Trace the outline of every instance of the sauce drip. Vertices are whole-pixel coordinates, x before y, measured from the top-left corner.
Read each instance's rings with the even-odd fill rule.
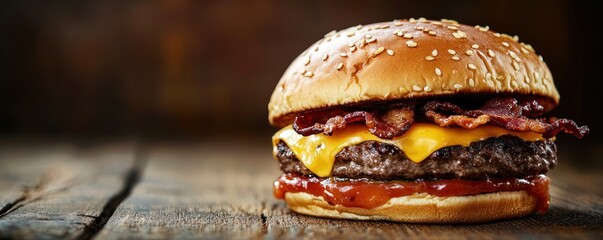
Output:
[[[391,181],[385,182],[364,180],[339,180],[332,178],[324,178],[308,177],[296,174],[287,173],[275,180],[273,190],[276,198],[283,199],[286,192],[305,192],[317,196],[323,197],[329,204],[349,207],[368,208],[373,208],[384,204],[392,198],[411,195],[415,193],[426,193],[441,197],[460,196],[503,191],[517,191],[524,190],[537,199],[537,213],[543,214],[547,211],[549,203],[548,185],[550,180],[544,174],[522,178],[501,178],[482,180],[466,180],[458,179],[426,181],[422,180],[412,181]]]

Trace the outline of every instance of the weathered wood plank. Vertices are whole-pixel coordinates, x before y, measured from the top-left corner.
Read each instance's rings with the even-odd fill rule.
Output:
[[[119,144],[110,146],[82,148],[67,144],[63,144],[50,147],[29,147],[1,146],[0,151],[0,203],[3,207],[0,216],[0,238],[6,237],[17,238],[73,238],[90,236],[88,232],[94,232],[97,223],[104,219],[99,218],[112,198],[119,194],[124,185],[124,178],[133,166],[134,155],[133,144]]]
[[[150,153],[144,176],[131,195],[117,210],[100,234],[98,238],[177,238],[181,237],[226,238],[251,238],[266,235],[266,217],[262,215],[265,207],[277,202],[272,200],[270,186],[279,173],[275,166],[269,151],[264,150],[266,146],[261,147],[238,145],[236,149],[211,145],[199,148],[184,147],[168,148],[154,148]]]
[[[213,144],[204,145],[200,148],[188,147],[156,147],[150,153],[149,163],[145,171],[145,176],[130,197],[118,209],[100,234],[99,238],[176,238],[181,237],[226,238],[390,238],[474,239],[550,237],[571,239],[582,238],[603,238],[603,201],[601,188],[603,181],[600,170],[578,173],[563,163],[551,173],[553,184],[551,188],[552,204],[548,214],[492,223],[468,225],[434,225],[334,220],[309,217],[290,212],[284,203],[272,197],[271,183],[280,173],[270,154],[270,146],[251,146],[247,143],[229,143],[236,148]]]

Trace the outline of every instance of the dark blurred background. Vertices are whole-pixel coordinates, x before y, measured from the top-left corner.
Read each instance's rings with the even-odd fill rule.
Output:
[[[274,86],[291,61],[308,46],[330,31],[354,25],[412,17],[425,17],[429,19],[451,18],[466,24],[489,25],[493,30],[520,36],[520,40],[531,44],[549,65],[562,98],[561,104],[551,115],[566,117],[591,126],[592,132],[581,143],[598,142],[601,138],[600,95],[603,89],[601,70],[603,57],[599,37],[599,5],[575,1],[425,1],[286,1],[269,0],[249,1],[198,1],[176,0],[146,1],[50,1],[8,0],[1,3],[0,12],[0,135],[4,137],[19,136],[72,137],[122,137],[142,134],[160,138],[204,138],[212,136],[260,136],[267,139],[275,131],[267,123],[267,103]],[[568,136],[560,136],[559,141],[579,142]]]

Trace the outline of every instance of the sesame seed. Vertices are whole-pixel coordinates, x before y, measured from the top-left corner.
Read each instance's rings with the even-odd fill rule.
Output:
[[[518,86],[518,82],[514,80],[513,79],[512,84],[516,89]]]
[[[325,54],[322,58],[323,61],[326,61],[328,59],[329,55],[327,54]]]
[[[367,40],[373,37],[369,34],[366,34],[365,37]]]
[[[352,46],[351,48],[350,46],[350,51],[353,52],[355,52],[357,48],[355,47],[357,46]]]
[[[413,48],[411,47],[416,47],[418,44],[415,42],[411,40],[407,41],[406,44],[407,46]]]
[[[508,42],[502,42],[501,44],[506,47],[509,47],[510,46]]]
[[[420,91],[423,89],[417,85],[413,85],[413,90],[416,91]]]
[[[388,55],[393,56],[394,55],[394,51],[390,49],[389,49],[386,51]]]
[[[433,36],[436,36],[437,35],[435,31],[430,31],[427,33]]]
[[[410,18],[408,21],[411,23],[416,23],[416,19],[414,18]]]
[[[476,70],[477,69],[475,65],[470,63],[467,65],[468,68],[472,70]]]
[[[336,67],[338,71],[342,69],[343,65],[343,63],[339,63]]]
[[[462,88],[462,84],[457,84],[459,83],[453,85],[455,86],[452,86],[456,89],[458,89]]]
[[[363,25],[357,25],[356,28],[358,30],[362,29],[363,27]]]
[[[529,52],[526,48],[522,47],[521,49],[522,53],[527,54],[529,54]]]
[[[431,21],[431,24],[438,25],[444,25],[440,22],[438,21]]]
[[[380,47],[372,54],[376,56],[377,55],[383,52],[385,49],[384,47]]]
[[[436,57],[438,55],[438,51],[435,49],[434,49],[431,54],[432,54],[432,56]]]
[[[492,81],[492,74],[489,72],[487,72],[485,76],[486,81]]]
[[[514,60],[513,59],[512,64],[514,69],[518,71],[519,69],[519,64]]]
[[[432,88],[430,86],[426,86],[422,89],[426,92],[431,92],[432,90]]]
[[[519,36],[518,35],[514,35],[513,38],[514,41],[517,42],[519,41]]]
[[[340,53],[339,55],[342,57],[346,57],[349,56],[345,53]]]
[[[413,38],[412,34],[408,33],[406,33],[402,36],[407,39],[412,39]]]
[[[523,61],[517,56],[517,55],[514,51],[510,51],[508,52],[511,57],[515,60],[519,62]]]
[[[361,48],[366,44],[366,40],[364,39],[362,39],[359,44],[360,49]]]
[[[513,40],[513,37],[507,34],[503,34],[505,33],[501,34],[502,37],[509,38],[507,39]]]
[[[498,80],[503,80],[506,78],[502,75],[497,75],[496,78]]]
[[[479,49],[479,45],[477,44],[473,44],[471,47],[474,49]]]
[[[493,33],[493,35],[497,37],[501,37],[501,34],[499,33]]]
[[[349,42],[348,45],[350,47],[355,46],[354,42]]]
[[[355,32],[348,32],[346,35],[347,37],[351,37],[355,35]]]
[[[435,70],[436,75],[441,76],[442,74],[442,73],[441,69],[440,69],[436,67]]]
[[[317,45],[314,50],[314,51],[318,51],[319,50],[319,46]]]
[[[396,35],[400,37],[402,37],[404,34],[402,30],[400,30],[396,32]]]
[[[393,23],[395,26],[401,26],[403,23],[399,20],[394,20]]]
[[[303,75],[308,71],[305,69],[299,74]]]
[[[541,62],[544,62],[543,58],[540,54],[538,57]]]
[[[491,57],[495,57],[495,53],[491,50],[489,48],[488,53],[488,55]]]
[[[441,19],[442,22],[447,23],[454,24],[458,24],[458,22],[454,20],[448,19]]]
[[[538,72],[534,72],[534,76],[536,80],[540,79],[540,76]]]
[[[304,62],[304,65],[308,65],[310,62],[310,57],[309,56],[307,57],[306,58]]]
[[[425,60],[429,61],[433,61],[435,58],[432,56],[427,56],[426,55]]]
[[[422,17],[421,17],[417,20],[422,23],[426,23],[427,22],[426,18]]]
[[[377,41],[377,39],[375,38],[369,38],[371,39],[366,39],[367,44],[368,43],[371,43]]]
[[[455,55],[456,56],[452,56],[451,59],[457,61],[461,60],[460,59],[459,57]]]
[[[489,30],[489,26],[482,27],[478,25],[476,25],[475,28],[476,28],[480,31],[485,32]]]
[[[315,74],[311,71],[306,71],[304,74],[305,77],[311,77]]]
[[[376,28],[379,29],[385,29],[389,28],[389,25],[386,24],[382,24],[384,25],[380,25],[380,26]]]
[[[338,32],[335,30],[330,31],[329,33],[325,34],[325,36],[323,37],[327,38],[332,36],[336,34]]]
[[[447,52],[452,55],[455,55],[456,53],[456,51],[451,49],[448,49]]]
[[[462,38],[466,38],[466,33],[462,31],[458,30],[457,31],[453,33],[453,35],[454,37],[459,39]]]
[[[454,30],[458,30],[458,28],[454,26],[447,26],[448,29]]]
[[[532,52],[535,52],[534,48],[529,44],[526,44],[522,43],[526,49],[527,49]]]
[[[490,87],[494,87],[494,82],[491,80],[487,81],[485,81],[488,86]]]
[[[469,56],[473,55],[473,51],[472,50],[468,50],[464,53],[467,53],[465,54]]]
[[[469,79],[469,85],[470,87],[474,87],[475,86],[475,82],[474,79],[470,78]]]

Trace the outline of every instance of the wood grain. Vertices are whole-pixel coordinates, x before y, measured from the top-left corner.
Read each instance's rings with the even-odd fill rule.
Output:
[[[70,238],[88,238],[89,233],[94,231],[108,205],[124,186],[124,177],[133,166],[133,153],[131,145],[123,144],[98,148],[82,148],[67,144],[49,147],[16,146],[2,146],[0,157],[0,201],[2,208],[0,216],[0,238],[57,238],[61,239]]]
[[[246,238],[263,237],[267,232],[266,215],[270,206],[279,203],[271,197],[271,184],[279,173],[269,151],[264,148],[240,144],[241,149],[233,150],[225,146],[208,145],[200,147],[155,148],[149,154],[149,159],[143,178],[130,197],[119,208],[100,234],[100,238],[142,237],[163,238],[197,237],[210,238]]]

